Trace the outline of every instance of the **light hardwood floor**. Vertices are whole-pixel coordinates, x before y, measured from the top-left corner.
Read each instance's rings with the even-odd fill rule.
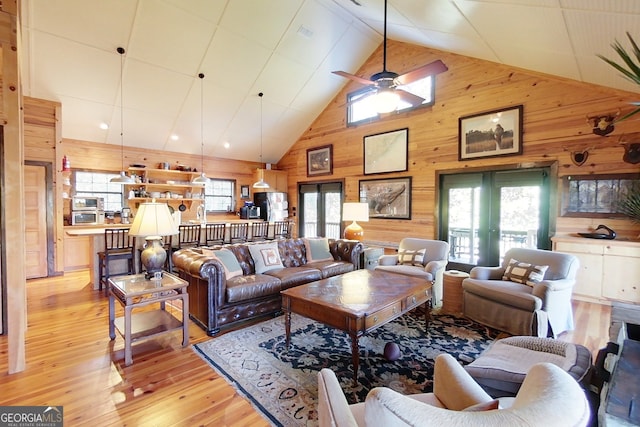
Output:
[[[123,339],[119,336],[112,342],[108,336],[108,300],[104,293],[92,290],[88,283],[88,271],[80,271],[53,278],[32,280],[27,283],[28,325],[26,345],[27,368],[24,372],[7,375],[7,336],[0,336],[0,405],[63,405],[65,425],[93,425],[168,426],[172,425],[265,426],[270,425],[244,399],[189,348],[181,348],[181,335],[179,331],[135,344],[133,350],[134,364],[124,367]],[[585,345],[594,353],[608,342],[610,307],[576,301],[574,308],[577,330],[562,335],[561,339]],[[191,322],[189,326],[191,345],[209,339],[201,329]],[[120,316],[123,310],[116,304]]]

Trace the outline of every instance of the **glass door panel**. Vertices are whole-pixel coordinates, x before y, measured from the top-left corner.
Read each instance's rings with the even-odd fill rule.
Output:
[[[521,187],[502,187],[500,190],[500,220],[499,224],[500,234],[499,240],[500,254],[500,262],[501,262],[507,250],[514,247],[518,247],[537,248],[537,238],[539,226],[540,198],[540,186],[523,186]]]
[[[342,183],[338,182],[331,183],[311,184],[300,184],[299,189],[300,195],[299,199],[301,204],[300,209],[301,213],[300,222],[300,237],[317,237],[319,236],[338,239],[341,235],[341,211],[343,195],[342,194]]]

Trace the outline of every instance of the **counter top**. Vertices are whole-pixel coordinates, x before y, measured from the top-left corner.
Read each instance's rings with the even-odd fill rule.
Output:
[[[621,238],[618,237],[614,239],[597,239],[582,237],[577,235],[561,235],[552,237],[551,240],[554,242],[568,242],[584,244],[595,244],[604,245],[613,243],[617,246],[636,246],[640,245],[640,240],[635,239]]]

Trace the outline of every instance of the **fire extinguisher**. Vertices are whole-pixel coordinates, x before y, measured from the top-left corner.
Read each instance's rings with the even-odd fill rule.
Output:
[[[67,155],[64,155],[62,161],[62,171],[69,171],[70,169],[70,162],[66,156]]]

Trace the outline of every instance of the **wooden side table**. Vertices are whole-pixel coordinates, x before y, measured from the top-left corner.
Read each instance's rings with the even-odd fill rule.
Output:
[[[164,272],[161,279],[146,279],[144,274],[118,276],[109,278],[109,335],[111,340],[115,339],[115,329],[125,338],[125,367],[133,364],[131,344],[139,340],[151,338],[157,335],[182,328],[183,338],[182,347],[187,346],[189,340],[188,329],[189,305],[187,289],[189,283],[172,274]],[[182,322],[165,309],[165,302],[172,300],[182,300]],[[133,309],[159,303],[159,309],[132,314]],[[124,307],[124,317],[115,318],[115,299]]]
[[[453,314],[457,314],[462,313],[462,281],[466,278],[470,277],[468,273],[452,270],[443,272],[443,311]]]

